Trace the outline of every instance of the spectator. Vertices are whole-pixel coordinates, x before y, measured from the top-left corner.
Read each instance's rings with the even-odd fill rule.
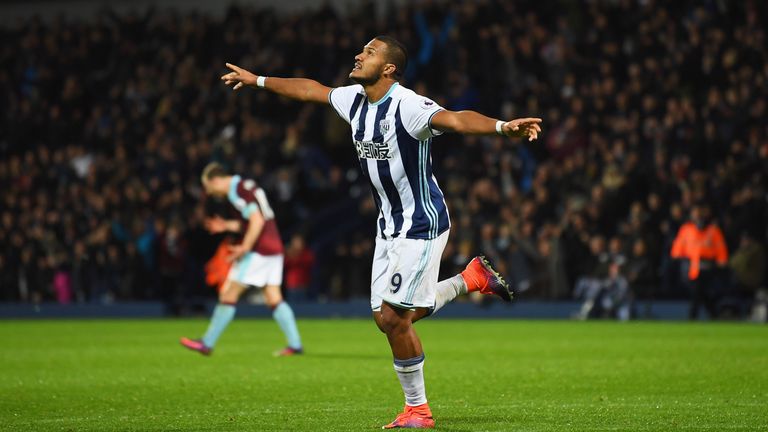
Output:
[[[629,286],[637,298],[642,298],[645,302],[646,307],[642,314],[645,318],[651,318],[651,306],[656,294],[656,277],[653,264],[649,258],[646,243],[642,238],[637,238],[632,245],[632,250],[625,269]]]
[[[733,278],[733,282],[731,286],[737,297],[744,300],[748,303],[754,303],[754,308],[753,319],[760,320],[762,303],[765,295],[765,286],[764,286],[766,274],[765,269],[768,263],[765,250],[763,246],[755,241],[753,235],[748,232],[744,232],[741,237],[739,246],[733,254],[730,260],[729,265]]]
[[[16,272],[12,269],[4,255],[0,255],[0,294],[2,301],[9,302],[17,301],[19,300],[14,296],[17,295],[17,287]]]
[[[161,296],[169,312],[173,314],[178,314],[180,306],[183,303],[181,282],[183,275],[186,250],[187,248],[186,240],[182,236],[184,229],[182,225],[175,221],[166,226],[161,226],[159,230],[158,261],[158,267],[160,278],[160,284],[162,292]]]
[[[622,264],[615,260],[608,264],[606,277],[577,285],[575,296],[584,300],[576,318],[584,320],[590,318],[616,318],[622,321],[627,321],[630,317],[633,296],[627,280],[621,273]]]
[[[299,234],[294,234],[291,239],[286,249],[284,269],[285,277],[285,297],[290,302],[306,302],[308,299],[307,293],[311,280],[312,269],[315,259],[314,253],[307,247],[303,236]]]
[[[672,246],[671,254],[673,258],[684,260],[684,268],[691,292],[691,304],[689,312],[689,319],[697,319],[700,305],[705,307],[711,319],[717,319],[717,267],[724,267],[728,261],[728,252],[721,229],[710,219],[709,206],[698,204],[691,209],[690,220],[681,226]]]

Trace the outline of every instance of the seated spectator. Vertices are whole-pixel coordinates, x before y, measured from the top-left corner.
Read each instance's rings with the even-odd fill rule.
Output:
[[[607,277],[593,280],[589,283],[577,284],[575,296],[584,300],[576,318],[584,320],[590,318],[616,318],[622,321],[627,321],[630,317],[633,296],[626,278],[621,273],[621,266],[619,262],[614,261],[609,264]]]
[[[654,268],[649,257],[645,241],[639,238],[634,241],[632,248],[632,252],[628,260],[625,271],[631,290],[640,298],[645,299],[645,310],[641,314],[646,318],[650,317],[650,310],[652,302],[655,297],[657,279]]]
[[[745,232],[741,235],[739,247],[733,254],[729,262],[732,278],[732,289],[738,298],[743,299],[753,304],[752,319],[758,321],[765,321],[765,312],[766,289],[764,285],[766,272],[766,253],[764,247],[754,239],[752,234]]]

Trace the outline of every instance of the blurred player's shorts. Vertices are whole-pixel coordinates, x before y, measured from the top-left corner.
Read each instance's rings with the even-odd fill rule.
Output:
[[[284,256],[282,254],[278,255],[262,255],[255,252],[251,252],[246,254],[233,264],[229,271],[227,279],[246,285],[258,287],[263,287],[269,285],[278,286],[282,285]]]

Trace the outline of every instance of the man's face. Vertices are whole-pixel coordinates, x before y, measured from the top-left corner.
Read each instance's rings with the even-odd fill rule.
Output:
[[[691,210],[690,215],[691,220],[697,223],[701,222],[703,218],[703,213],[702,208],[698,206],[694,206]]]
[[[382,42],[374,39],[364,46],[361,53],[355,56],[355,63],[353,68],[348,77],[359,84],[371,84],[376,82],[381,76],[387,65],[385,53],[387,46]]]

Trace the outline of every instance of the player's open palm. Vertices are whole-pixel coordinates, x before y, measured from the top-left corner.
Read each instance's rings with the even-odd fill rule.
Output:
[[[540,124],[543,120],[539,118],[518,118],[504,123],[501,128],[504,135],[511,137],[527,137],[530,142],[538,138],[538,134],[541,130]]]
[[[244,86],[251,86],[256,85],[257,79],[258,77],[254,74],[234,64],[226,63],[226,67],[232,71],[220,77],[223,82],[227,85],[234,85],[233,90],[237,90]]]

